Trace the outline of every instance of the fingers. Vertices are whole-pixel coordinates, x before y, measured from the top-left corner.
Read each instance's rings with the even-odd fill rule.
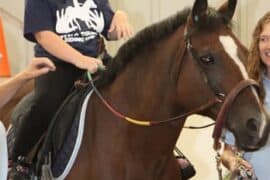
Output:
[[[35,68],[38,70],[40,69],[40,70],[44,68],[49,70],[50,71],[54,71],[56,68],[52,61],[47,58],[43,57],[39,58],[34,58],[32,62],[33,62]]]
[[[115,28],[116,30],[117,37],[118,39],[122,38],[127,39],[131,38],[133,34],[133,30],[129,24],[122,24],[120,25]]]
[[[110,26],[109,30],[107,31],[110,33],[114,31],[116,27],[114,23],[113,22]]]
[[[37,71],[33,72],[33,77],[37,77],[41,75],[46,74],[50,71],[50,69],[46,67],[44,67],[44,68],[36,70]]]
[[[98,64],[93,61],[93,62],[90,63],[87,69],[91,74],[96,72],[98,69]]]
[[[33,59],[30,63],[28,67],[25,71],[28,75],[28,78],[34,78],[47,73],[50,71],[55,71],[56,68],[52,61],[47,58],[43,57],[38,57],[40,58],[33,58]]]
[[[252,167],[250,163],[245,160],[241,158],[241,159],[238,160],[238,163],[244,166],[249,169],[252,169]]]
[[[128,24],[124,29],[122,32],[124,32],[122,34],[124,35],[122,36],[124,39],[128,39],[132,37],[134,33],[132,27]]]
[[[129,24],[128,19],[126,13],[121,11],[117,11],[114,16],[109,30],[108,32],[110,37],[112,37],[111,39],[115,40],[123,38],[126,39],[128,39],[133,36],[133,29],[131,25]]]
[[[94,73],[99,70],[104,70],[105,68],[105,66],[103,64],[101,60],[98,59],[94,59],[93,57],[92,64],[88,69],[90,72],[90,73]]]
[[[100,59],[95,59],[96,62],[98,66],[98,70],[105,70],[105,67],[103,63]]]

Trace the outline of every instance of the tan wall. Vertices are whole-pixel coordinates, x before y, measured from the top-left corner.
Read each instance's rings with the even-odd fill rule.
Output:
[[[22,26],[24,1],[20,0],[16,1],[12,0],[0,0],[0,15],[3,19],[10,63],[12,67],[12,72],[15,73],[22,69],[33,54],[32,49],[32,44],[26,42],[22,37]],[[179,140],[178,144],[186,155],[189,157],[196,167],[197,171],[197,174],[194,180],[200,180],[204,179],[213,180],[217,180],[217,174],[215,168],[215,154],[212,149],[212,140],[211,138],[212,128],[208,128],[203,130],[187,130],[185,129],[181,135],[181,141]],[[193,0],[124,0],[111,0],[112,4],[115,9],[121,9],[127,11],[129,15],[131,23],[134,24],[135,32],[152,23],[160,20],[193,3]],[[234,17],[235,31],[245,45],[249,45],[252,30],[258,18],[268,10],[270,10],[270,5],[269,0],[238,0],[237,12]],[[187,120],[187,124],[192,125],[201,125],[211,121],[209,119],[199,116],[193,116]],[[108,43],[110,52],[114,54],[123,41],[115,43]],[[216,7],[220,5],[223,1],[221,0],[209,0],[209,5]]]
[[[30,58],[32,57],[32,44],[25,41],[22,36],[23,16],[24,1],[16,1],[16,6],[14,6],[14,1],[0,0],[0,16],[2,17],[4,24],[6,41],[12,72],[15,73],[22,69]],[[115,9],[122,9],[128,12],[131,22],[135,28],[135,32],[152,23],[160,20],[193,3],[193,0],[184,1],[178,0],[173,0],[169,1],[165,0],[138,0],[134,1],[126,0],[110,0]],[[263,13],[269,9],[268,0],[239,0],[237,8],[237,12],[234,17],[235,23],[235,31],[241,39],[244,44],[249,45],[250,39],[250,35],[256,21]],[[109,49],[112,54],[115,54],[118,48],[124,41],[119,42],[112,42],[108,43]],[[216,7],[224,2],[221,0],[209,0],[209,5]]]

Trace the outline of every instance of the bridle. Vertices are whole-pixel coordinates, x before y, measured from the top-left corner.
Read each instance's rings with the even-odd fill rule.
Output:
[[[210,85],[207,80],[207,85],[211,88],[214,93],[214,98],[194,109],[185,113],[163,120],[158,121],[142,120],[131,118],[123,114],[115,109],[112,105],[107,102],[99,91],[94,84],[90,73],[87,71],[87,75],[92,86],[93,90],[103,103],[114,115],[131,123],[135,125],[144,126],[151,126],[158,125],[180,120],[192,114],[198,113],[203,111],[219,103],[223,103],[219,111],[217,116],[213,133],[214,143],[214,149],[216,150],[220,148],[219,140],[221,136],[222,131],[228,111],[238,95],[245,89],[249,87],[259,87],[259,84],[254,80],[250,79],[246,79],[241,81],[226,95],[222,93],[217,93]],[[191,36],[193,31],[188,31],[187,25],[184,32],[184,37],[185,45],[184,49],[180,55],[180,62],[178,74],[181,70],[181,67],[183,63],[183,58],[186,52],[190,53],[194,60],[198,60],[195,54],[194,55],[195,50],[191,43]]]
[[[215,120],[215,125],[212,136],[214,139],[214,149],[216,150],[220,149],[221,145],[219,141],[220,138],[222,133],[222,129],[223,129],[226,117],[231,106],[235,100],[238,95],[244,90],[249,87],[254,87],[258,90],[260,86],[259,85],[255,80],[251,79],[245,79],[241,81],[234,87],[230,91],[227,95],[223,93],[217,91],[208,83],[207,76],[205,76],[206,78],[206,83],[210,88],[215,95],[215,98],[219,100],[219,102],[223,102],[223,103],[217,115],[216,122]],[[195,61],[198,61],[198,58],[195,52],[196,52],[191,43],[191,36],[194,31],[192,30],[188,31],[188,26],[186,26],[184,35],[185,39],[185,47]]]

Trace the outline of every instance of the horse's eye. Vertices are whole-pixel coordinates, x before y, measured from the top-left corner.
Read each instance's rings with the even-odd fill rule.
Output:
[[[214,57],[212,55],[208,54],[209,55],[205,55],[200,57],[200,61],[205,64],[213,64],[214,62]]]

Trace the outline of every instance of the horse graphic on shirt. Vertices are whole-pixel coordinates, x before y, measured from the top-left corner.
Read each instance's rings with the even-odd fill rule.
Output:
[[[87,35],[93,38],[94,37],[103,30],[104,26],[104,18],[103,13],[98,10],[97,6],[93,0],[87,0],[83,3],[79,3],[78,0],[73,0],[73,6],[68,6],[65,8],[56,11],[57,22],[56,23],[56,32],[60,34],[65,34],[74,32],[77,30],[82,31],[86,29],[91,31]]]

